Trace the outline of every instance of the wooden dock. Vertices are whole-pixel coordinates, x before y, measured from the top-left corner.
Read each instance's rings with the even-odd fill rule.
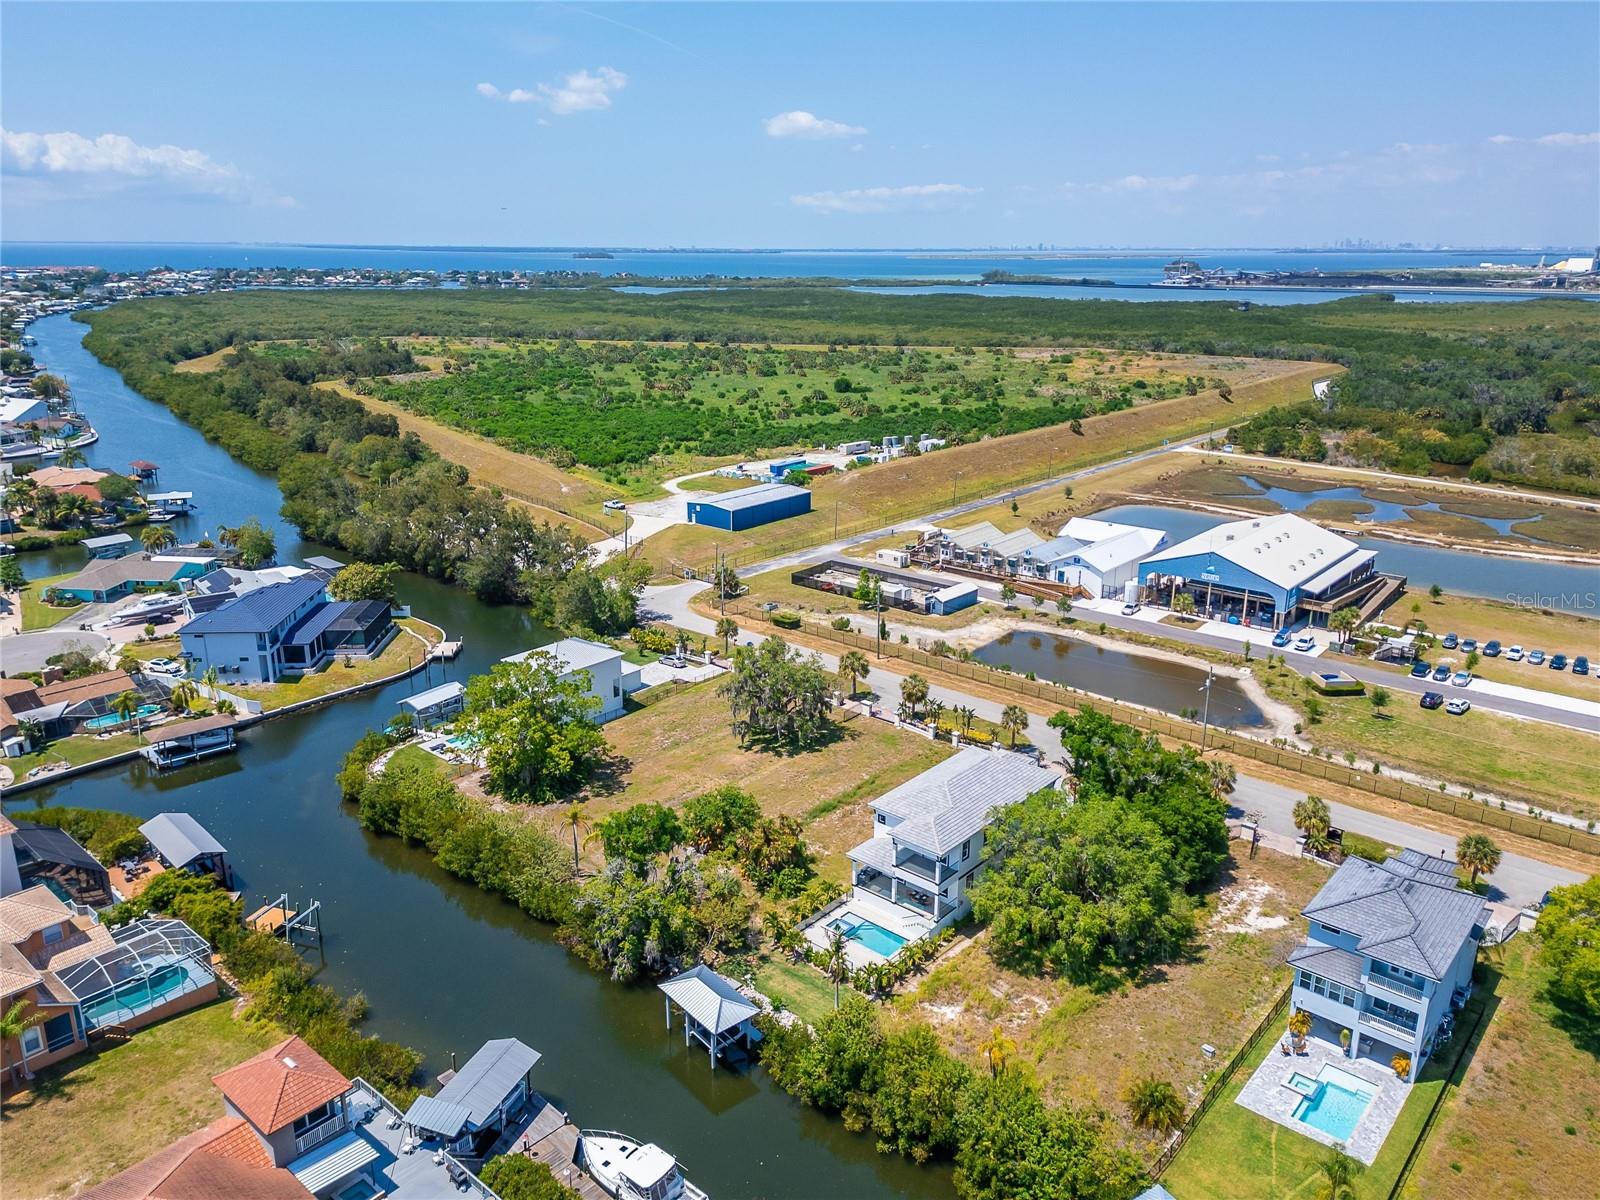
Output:
[[[445,661],[452,660],[458,656],[463,647],[463,639],[443,641],[431,647],[428,653],[428,658],[432,660]]]
[[[274,903],[260,907],[246,918],[246,923],[249,928],[274,934],[279,934],[293,914],[282,904]]]
[[[521,1153],[548,1166],[555,1179],[578,1194],[584,1200],[611,1200],[610,1196],[577,1162],[579,1129],[554,1105],[544,1102],[527,1128],[518,1135],[508,1152]]]

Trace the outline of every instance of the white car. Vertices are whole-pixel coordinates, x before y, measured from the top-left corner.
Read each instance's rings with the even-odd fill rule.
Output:
[[[1524,656],[1524,649],[1519,645],[1515,645],[1506,650],[1506,657],[1508,661],[1521,661]]]
[[[626,511],[626,503],[618,499],[608,499],[602,504],[605,511]]]
[[[1141,606],[1136,602],[1130,602],[1124,604],[1121,610],[1122,615],[1132,615],[1140,611]]]
[[[1446,706],[1446,712],[1450,715],[1462,715],[1469,711],[1471,706],[1470,702],[1464,698],[1459,697],[1449,700]]]
[[[1303,635],[1294,642],[1293,648],[1297,651],[1302,652],[1308,652],[1314,650],[1317,644],[1314,638],[1309,635]]]
[[[150,660],[145,666],[144,672],[163,675],[180,676],[186,673],[186,666],[183,662],[164,657]]]

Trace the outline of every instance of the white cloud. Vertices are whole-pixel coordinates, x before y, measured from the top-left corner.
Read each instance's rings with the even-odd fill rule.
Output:
[[[107,133],[92,138],[70,131],[46,133],[0,130],[0,171],[8,175],[63,181],[70,179],[103,187],[130,186],[144,180],[159,184],[171,191],[291,207],[296,203],[290,197],[262,194],[249,178],[232,165],[216,161],[203,151],[169,144],[143,145],[124,135]]]
[[[1202,177],[1194,174],[1175,176],[1148,176],[1137,174],[1130,174],[1116,179],[1091,183],[1078,183],[1070,182],[1062,185],[1062,190],[1070,194],[1084,192],[1103,194],[1118,193],[1177,193],[1190,191],[1203,182]]]
[[[1541,136],[1534,140],[1540,145],[1561,146],[1595,145],[1600,143],[1600,132],[1579,133],[1567,132],[1558,132]]]
[[[601,67],[592,72],[584,68],[566,75],[557,83],[540,83],[532,89],[514,88],[505,92],[492,83],[483,82],[476,85],[476,92],[485,98],[512,103],[537,103],[545,105],[553,114],[564,115],[611,108],[613,95],[627,85],[627,75],[610,67]]]
[[[1518,139],[1513,136],[1505,134],[1498,134],[1490,136],[1487,140],[1492,144],[1501,145],[1516,142]]]
[[[869,131],[864,127],[818,117],[809,111],[793,110],[763,120],[762,124],[768,136],[775,138],[796,138],[814,140],[863,136]]]
[[[864,214],[903,211],[912,209],[925,210],[949,207],[960,203],[963,198],[978,194],[983,189],[950,183],[930,184],[827,191],[795,195],[790,198],[795,205],[826,213],[843,213]]]

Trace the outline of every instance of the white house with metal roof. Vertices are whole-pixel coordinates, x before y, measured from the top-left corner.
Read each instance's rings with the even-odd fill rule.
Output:
[[[1410,849],[1379,864],[1351,856],[1302,910],[1308,922],[1307,941],[1289,955],[1296,973],[1290,1003],[1324,1022],[1324,1036],[1335,1042],[1341,1029],[1351,1032],[1350,1058],[1367,1055],[1387,1064],[1397,1051],[1411,1057],[1410,1083],[1434,1049],[1442,1024],[1470,995],[1472,971],[1488,911],[1481,897],[1459,886],[1455,862]]]
[[[873,801],[873,835],[848,852],[853,868],[853,901],[888,901],[914,918],[904,925],[928,934],[949,925],[970,911],[970,888],[986,866],[985,832],[995,811],[1040,790],[1060,786],[1061,776],[1024,753],[968,747]]]
[[[589,694],[601,703],[596,720],[602,723],[623,715],[625,695],[642,687],[639,669],[625,662],[622,652],[607,644],[569,636],[547,645],[504,657],[501,662],[514,663],[526,661],[533,654],[546,654],[557,660],[561,680],[576,680],[586,675]]]

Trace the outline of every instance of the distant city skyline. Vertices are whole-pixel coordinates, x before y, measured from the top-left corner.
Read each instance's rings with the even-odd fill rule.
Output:
[[[7,241],[302,243],[332,245],[839,249],[1588,248],[1600,239],[1600,66],[1564,49],[1600,45],[1600,6],[1561,4],[956,4],[926,5],[116,4],[7,3],[0,61],[0,213]],[[1526,67],[1559,60],[1530,87]]]

